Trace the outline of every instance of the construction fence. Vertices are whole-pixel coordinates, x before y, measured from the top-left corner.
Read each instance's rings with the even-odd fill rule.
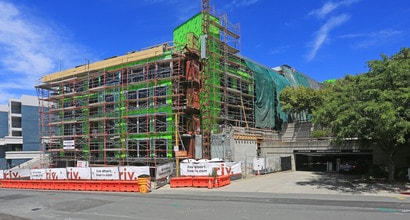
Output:
[[[38,169],[24,169],[0,170],[0,187],[6,188],[38,189],[43,190],[67,190],[90,191],[102,191],[125,192],[150,192],[152,187],[151,182],[150,167],[146,166],[120,166],[118,167],[74,167],[60,168]],[[155,171],[155,179],[159,181],[169,178],[173,172],[173,163],[159,165]]]

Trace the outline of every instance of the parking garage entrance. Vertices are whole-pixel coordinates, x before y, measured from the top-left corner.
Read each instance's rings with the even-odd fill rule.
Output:
[[[370,166],[372,163],[373,154],[372,150],[294,150],[295,163],[297,171],[311,171],[334,172],[338,172],[339,170],[340,164],[349,163],[359,163],[366,164]]]

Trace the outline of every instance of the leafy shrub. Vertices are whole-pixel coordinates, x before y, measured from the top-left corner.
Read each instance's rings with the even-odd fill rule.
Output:
[[[330,135],[330,131],[328,130],[316,130],[312,132],[311,137],[312,138],[320,138],[329,137]]]

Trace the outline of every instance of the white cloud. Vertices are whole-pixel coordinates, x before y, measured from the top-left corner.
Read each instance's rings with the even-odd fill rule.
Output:
[[[64,37],[68,33],[61,33],[61,30],[57,30],[52,24],[32,16],[29,11],[22,11],[15,5],[0,0],[0,49],[2,52],[0,55],[0,97],[17,98],[24,92],[30,92],[34,94],[34,86],[39,83],[41,76],[53,72],[58,71],[59,61],[63,59],[68,68],[84,61],[84,57],[87,53],[82,46],[68,40]],[[0,104],[4,103],[4,98],[1,99]]]
[[[169,22],[174,22],[178,25],[179,25],[181,21],[185,21],[196,14],[201,11],[201,5],[199,1],[195,0],[196,1],[188,0],[144,0],[142,4],[149,5],[160,5],[164,6],[169,7],[169,12],[176,15],[177,20],[175,21],[171,21]]]
[[[350,15],[343,14],[341,15],[332,17],[316,32],[314,41],[313,42],[311,46],[311,50],[307,57],[309,61],[313,59],[316,56],[317,52],[321,47],[328,37],[329,32],[336,27],[339,26],[344,23],[350,19]]]
[[[326,23],[317,31],[315,33],[313,42],[310,43],[309,47],[311,48],[310,52],[306,57],[308,61],[314,59],[318,51],[322,46],[328,39],[329,32],[335,28],[341,25],[350,19],[350,15],[346,14],[341,14],[339,15],[334,15],[327,19]],[[359,0],[343,0],[338,2],[330,1],[323,4],[321,8],[310,11],[308,15],[319,17],[317,18],[323,19],[333,12],[340,8],[344,6],[348,6],[352,4],[361,1]]]
[[[258,0],[243,0],[239,2],[238,5],[239,6],[243,7],[248,6],[254,4],[258,2]]]
[[[233,8],[234,7],[245,7],[249,6],[258,2],[260,0],[233,0],[232,2],[228,4],[223,7],[223,11],[226,11]]]
[[[279,54],[283,53],[291,47],[288,45],[286,45],[284,46],[277,47],[271,50],[270,53],[272,55]]]
[[[402,35],[403,31],[394,30],[388,29],[383,29],[385,30],[381,30],[374,32],[362,33],[348,34],[340,36],[340,38],[358,40],[354,43],[353,48],[365,48],[386,43],[387,42],[391,42],[394,37]]]
[[[341,38],[388,38],[402,33],[402,31],[393,30],[389,29],[386,29],[382,30],[375,32],[362,33],[348,34],[342,35]]]
[[[338,8],[342,6],[347,6],[359,1],[360,0],[342,0],[344,1],[336,2],[332,2],[332,1],[324,3],[321,8],[314,10],[310,11],[309,14],[310,15],[316,16],[320,18],[323,18],[327,15]]]
[[[177,7],[178,12],[176,13],[178,18],[178,21],[176,22],[181,22],[185,21],[196,14],[197,13],[201,10],[198,4],[194,1],[189,1],[189,3],[186,3]]]
[[[17,97],[13,94],[9,93],[6,91],[4,91],[0,86],[0,105],[6,105],[8,104],[9,98],[19,98]]]

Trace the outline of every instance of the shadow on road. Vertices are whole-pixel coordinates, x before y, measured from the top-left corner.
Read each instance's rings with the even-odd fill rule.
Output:
[[[335,173],[315,172],[316,177],[312,177],[309,181],[304,181],[296,182],[297,185],[310,186],[317,187],[318,189],[322,188],[336,191],[342,193],[360,194],[365,193],[373,193],[375,194],[382,191],[386,192],[395,193],[399,193],[407,189],[406,184],[402,182],[392,183],[387,183],[383,180],[371,180],[371,181],[363,179],[361,175],[351,175]]]
[[[11,215],[3,213],[0,213],[0,219],[3,220],[28,220],[27,218],[23,218],[16,216]]]

